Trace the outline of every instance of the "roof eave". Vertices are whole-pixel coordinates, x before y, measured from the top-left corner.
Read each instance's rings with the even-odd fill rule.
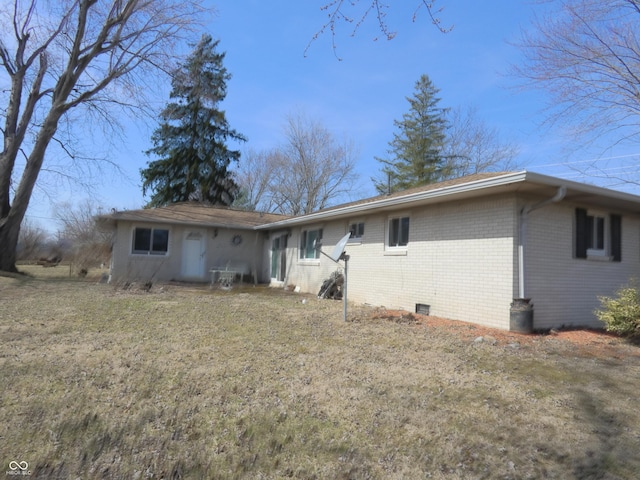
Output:
[[[640,212],[640,196],[629,193],[589,184],[582,183],[550,176],[533,172],[526,172],[526,180],[535,183],[540,183],[549,186],[559,187],[564,186],[571,190],[589,195],[600,196],[631,203],[638,205],[638,209]]]
[[[502,187],[525,181],[529,172],[521,171],[460,184],[424,191],[396,197],[385,198],[361,204],[339,207],[329,210],[316,212],[302,216],[258,226],[258,231],[314,222],[334,218],[351,215],[360,214],[372,210],[394,209],[411,204],[417,204],[446,197],[454,198],[458,196],[462,196],[482,190],[498,187]]]
[[[445,186],[431,190],[423,191],[396,197],[384,198],[365,203],[335,208],[285,220],[257,226],[257,230],[266,230],[316,222],[336,218],[360,214],[373,210],[388,210],[440,201],[445,197],[453,200],[478,195],[482,192],[494,193],[498,188],[502,191],[508,191],[510,186],[515,191],[524,183],[542,185],[548,187],[556,187],[564,186],[571,191],[589,196],[613,200],[618,205],[628,211],[640,214],[640,196],[628,193],[527,171],[518,171],[456,185]]]
[[[263,224],[246,224],[200,220],[187,220],[172,218],[137,216],[125,211],[125,212],[106,215],[95,217],[106,223],[110,223],[114,225],[118,222],[123,221],[138,223],[150,223],[161,224],[163,223],[175,225],[215,228],[223,228],[249,230],[253,230]]]

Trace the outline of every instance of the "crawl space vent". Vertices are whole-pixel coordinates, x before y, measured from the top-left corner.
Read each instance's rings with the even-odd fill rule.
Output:
[[[425,304],[417,303],[415,306],[415,313],[425,315],[429,315],[430,307],[429,305]]]

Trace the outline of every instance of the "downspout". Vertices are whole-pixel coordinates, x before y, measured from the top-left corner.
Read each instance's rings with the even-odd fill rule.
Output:
[[[254,252],[252,262],[252,268],[254,288],[257,284],[257,271],[258,267],[257,264],[258,262],[256,252],[258,252],[258,249],[260,233],[259,231],[255,231],[254,246]],[[262,250],[258,256],[262,259],[264,256],[264,243],[262,246]]]
[[[524,270],[524,255],[527,226],[527,218],[529,213],[535,210],[543,207],[549,204],[559,202],[565,198],[567,187],[563,185],[559,187],[555,195],[548,199],[533,205],[528,205],[522,208],[520,215],[520,226],[518,252],[518,270],[519,276],[518,280],[519,286],[519,290],[518,294],[521,299],[525,299]]]

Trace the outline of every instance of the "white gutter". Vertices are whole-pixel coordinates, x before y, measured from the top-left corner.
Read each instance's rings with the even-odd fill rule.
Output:
[[[305,215],[290,218],[260,225],[252,228],[259,230],[269,230],[277,228],[310,223],[342,216],[353,215],[377,209],[398,207],[414,203],[442,197],[461,195],[493,187],[499,187],[517,183],[528,183],[557,188],[559,183],[574,192],[607,198],[635,205],[640,205],[640,196],[628,193],[562,179],[532,172],[520,171],[474,181],[416,192],[411,194],[390,197],[332,208]],[[633,210],[636,214],[640,213],[640,208],[634,206]]]
[[[541,208],[551,203],[557,203],[564,199],[567,189],[565,185],[561,185],[558,189],[555,195],[548,199],[533,205],[528,205],[522,208],[520,215],[519,243],[518,248],[518,277],[519,289],[518,298],[523,299],[525,298],[524,271],[524,253],[526,237],[527,218],[529,213],[534,210]]]
[[[313,222],[342,215],[350,215],[376,209],[400,206],[422,200],[442,197],[465,193],[492,187],[508,185],[517,182],[524,182],[527,178],[528,172],[521,171],[460,184],[447,186],[415,193],[376,200],[354,205],[332,208],[301,216],[278,221],[254,227],[256,229],[271,229],[280,227]]]

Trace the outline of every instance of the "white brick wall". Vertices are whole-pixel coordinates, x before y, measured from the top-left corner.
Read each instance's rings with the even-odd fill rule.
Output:
[[[600,306],[597,296],[602,295],[611,295],[632,276],[640,276],[640,219],[636,216],[622,213],[622,262],[616,262],[573,258],[574,226],[575,207],[589,208],[589,205],[575,205],[564,202],[559,204],[551,205],[529,213],[525,257],[525,295],[531,298],[534,305],[534,323],[536,328],[547,328],[565,325],[583,325],[602,326],[592,312]]]
[[[388,255],[385,251],[385,231],[389,215],[385,213],[323,223],[325,252],[330,253],[334,245],[346,233],[349,222],[365,220],[365,233],[361,245],[348,244],[346,250],[350,256],[348,296],[351,301],[414,311],[416,302],[430,305],[432,315],[464,320],[505,329],[509,326],[509,307],[514,294],[514,263],[515,199],[511,196],[498,196],[485,199],[428,206],[399,212],[411,217],[409,244],[404,255]],[[297,260],[300,229],[295,229],[290,240],[290,270],[287,283],[300,286],[303,291],[317,293],[323,280],[336,268],[326,256],[315,262],[306,262]]]
[[[509,329],[509,308],[513,298],[518,297],[518,242],[520,210],[525,205],[538,203],[540,198],[517,198],[515,194],[461,202],[444,203],[403,211],[411,217],[409,245],[404,255],[385,255],[384,239],[389,214],[378,214],[323,223],[325,250],[329,253],[352,221],[365,221],[365,234],[361,244],[346,246],[351,258],[349,265],[349,297],[350,301],[413,311],[416,303],[428,303],[432,315],[467,321],[504,329]],[[575,259],[573,253],[575,207],[589,208],[589,205],[575,205],[565,201],[532,211],[527,218],[525,249],[525,297],[531,298],[534,305],[534,328],[539,329],[572,325],[601,326],[592,312],[599,306],[598,295],[611,295],[632,276],[640,278],[640,217],[622,213],[622,262]],[[300,286],[304,291],[317,293],[322,281],[336,268],[326,256],[313,264],[298,261],[299,230],[294,230],[289,246],[292,260],[287,283]]]

